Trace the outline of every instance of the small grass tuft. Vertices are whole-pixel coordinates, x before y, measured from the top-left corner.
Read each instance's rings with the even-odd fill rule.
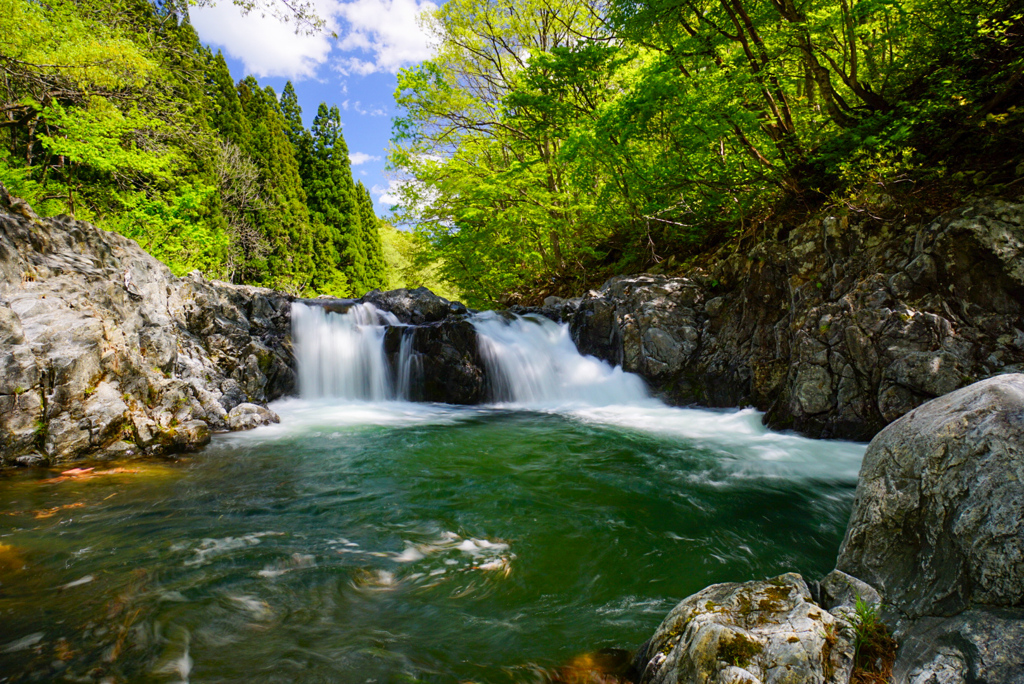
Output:
[[[892,668],[896,654],[897,645],[886,626],[879,618],[879,605],[869,604],[858,596],[855,605],[854,638],[855,653],[851,684],[888,684],[892,677]]]

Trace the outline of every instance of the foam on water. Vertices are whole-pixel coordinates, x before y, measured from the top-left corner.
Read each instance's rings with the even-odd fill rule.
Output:
[[[403,331],[396,377],[392,380],[383,346],[384,324],[401,325],[395,317],[368,304],[353,305],[346,313],[328,313],[320,307],[293,304],[293,323],[302,399],[288,399],[272,405],[282,423],[221,439],[241,444],[314,433],[328,440],[358,428],[428,425],[452,425],[501,412],[529,412],[559,415],[586,425],[603,426],[685,442],[731,462],[731,476],[816,478],[848,482],[855,482],[864,450],[864,444],[813,440],[764,428],[760,413],[752,409],[726,411],[671,407],[650,396],[642,379],[596,358],[579,354],[567,326],[536,315],[508,317],[486,311],[471,318],[490,379],[493,405],[468,407],[409,402],[420,373],[419,355],[412,349],[413,327]]]
[[[478,334],[480,349],[491,377],[493,399],[498,402],[538,408],[560,406],[652,405],[652,401],[642,380],[637,376],[593,357],[580,355],[570,336],[568,326],[556,323],[542,316],[525,316],[506,319],[492,312],[476,315],[472,322]]]

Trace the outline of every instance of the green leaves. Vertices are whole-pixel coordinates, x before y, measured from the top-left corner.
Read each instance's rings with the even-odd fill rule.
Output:
[[[160,120],[144,114],[134,107],[124,113],[104,98],[91,97],[87,106],[68,109],[58,103],[43,108],[40,113],[47,124],[47,130],[55,130],[53,134],[41,134],[37,137],[51,154],[65,157],[72,162],[90,167],[96,171],[113,175],[144,174],[169,180],[169,172],[175,168],[175,151],[160,148],[153,140],[153,134],[166,128]],[[142,147],[147,143],[155,149],[148,150]]]

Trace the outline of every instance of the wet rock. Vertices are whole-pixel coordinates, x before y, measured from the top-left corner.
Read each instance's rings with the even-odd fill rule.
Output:
[[[209,428],[206,422],[201,420],[192,420],[181,424],[171,432],[172,442],[176,449],[182,451],[196,451],[207,445],[210,441],[211,435]]]
[[[880,589],[887,604],[907,619],[956,614],[976,604],[999,607],[1024,607],[1024,516],[1020,515],[1024,492],[1024,375],[1014,374],[987,379],[920,406],[886,428],[870,444],[863,461],[851,518],[836,567]]]
[[[383,292],[375,289],[363,296],[359,301],[371,303],[379,309],[393,313],[403,323],[417,325],[439,322],[449,316],[469,313],[466,307],[458,302],[451,302],[433,293],[424,286],[412,290],[400,289]]]
[[[248,430],[265,425],[281,422],[279,416],[274,412],[265,407],[249,403],[242,403],[232,409],[228,415],[226,421],[230,429],[234,431]]]
[[[1024,681],[1024,651],[1020,648],[1024,641],[1024,611],[1016,610],[979,608],[968,610],[953,618],[930,618],[917,621],[907,632],[901,635],[901,646],[893,670],[893,681],[902,684],[1016,684]]]
[[[837,618],[812,602],[808,587],[800,575],[789,573],[770,580],[713,585],[683,600],[660,625],[654,636],[638,654],[635,663],[642,684],[663,684],[683,682],[802,684],[848,682],[852,667],[853,643]]]
[[[476,331],[472,324],[463,317],[455,316],[438,323],[419,326],[412,330],[411,350],[418,355],[418,376],[414,382],[415,400],[459,404],[476,404],[489,400],[485,366],[479,351]],[[387,330],[385,337],[385,350],[396,372],[401,339],[407,330],[400,327],[392,327]]]

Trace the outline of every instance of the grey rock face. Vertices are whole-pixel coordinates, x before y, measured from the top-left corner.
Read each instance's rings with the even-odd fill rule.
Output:
[[[398,327],[390,327],[385,334],[385,349],[396,377],[399,371],[397,367],[402,335],[412,334],[411,349],[418,357],[417,370],[412,389],[412,400],[464,404],[477,404],[487,400],[487,375],[485,365],[480,356],[476,332],[472,324],[463,315],[454,315],[439,322],[418,326],[410,330]]]
[[[795,429],[814,437],[869,439],[887,424],[926,401],[985,377],[1024,369],[1024,204],[981,200],[974,205],[945,215],[926,225],[894,228],[836,218],[812,221],[750,247],[730,245],[682,278],[647,275],[617,277],[581,298],[553,303],[549,314],[568,321],[579,349],[640,374],[669,402],[719,406],[752,405],[764,411],[770,427]]]
[[[799,575],[790,573],[768,580],[734,584],[713,585],[683,600],[660,625],[654,636],[636,657],[635,668],[641,674],[640,684],[674,684],[686,682],[702,682],[720,684],[807,684],[848,682],[852,668],[853,646],[842,620],[812,602],[807,585]]]
[[[909,631],[901,636],[901,646],[893,670],[893,682],[904,684],[1021,684],[1024,680],[1024,610],[980,609],[967,610],[956,617],[945,619],[930,618],[917,621]]]
[[[197,273],[180,279],[128,239],[67,218],[41,219],[0,213],[0,465],[33,464],[102,455],[108,449],[126,454],[124,439],[135,445],[127,451],[150,455],[197,449],[208,441],[210,429],[228,429],[227,411],[244,402],[264,403],[294,391],[294,374],[290,343],[290,297],[270,290],[207,281]]]
[[[1024,607],[1024,374],[1010,374],[985,380],[922,405],[887,427],[871,442],[863,461],[852,514],[836,567],[881,589],[889,605],[911,620],[927,616],[952,616],[976,604],[998,607]]]

